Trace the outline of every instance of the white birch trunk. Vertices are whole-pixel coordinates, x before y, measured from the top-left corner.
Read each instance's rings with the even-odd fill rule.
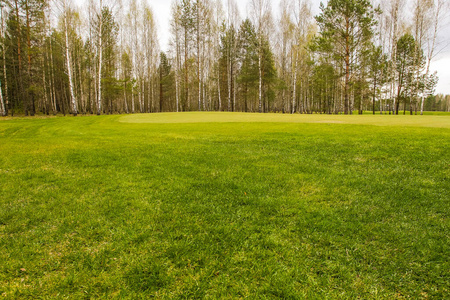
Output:
[[[228,94],[228,112],[232,111],[231,110],[231,84],[232,76],[231,71],[232,73],[231,60],[231,47],[229,39],[228,42],[228,47],[227,54],[228,52],[227,59],[227,76]]]
[[[46,33],[42,36],[42,40],[41,41],[44,48],[44,50],[42,56],[42,74],[44,93],[44,101],[45,111],[47,115],[49,113],[48,109],[49,109],[48,99],[47,88],[47,84],[45,68],[45,60],[47,56],[46,55],[46,49],[45,36],[48,34]],[[45,32],[46,30],[46,16],[44,11],[43,25],[44,31]]]
[[[228,72],[227,76],[228,92],[228,111],[231,111],[231,76],[232,78],[231,71],[231,60],[229,56],[230,54],[229,52],[228,59]]]
[[[176,96],[176,112],[179,112],[179,84],[180,58],[179,39],[179,35],[178,20],[175,20],[175,37],[176,57],[176,65],[175,80],[176,92],[175,90]]]
[[[5,90],[5,102],[7,106],[8,104],[8,84],[6,70],[6,61],[4,44],[3,45],[3,71]],[[6,107],[4,110],[5,114],[6,112]]]
[[[48,112],[48,99],[47,88],[47,84],[45,68],[45,58],[44,55],[42,59],[43,67],[42,74],[44,92],[45,110],[47,114]],[[45,45],[45,42],[42,43]],[[43,39],[44,41],[44,38]]]
[[[99,25],[99,44],[98,53],[99,57],[98,78],[98,89],[97,94],[98,92],[97,105],[97,115],[100,115],[102,110],[102,89],[101,91],[102,85],[101,83],[102,79],[102,65],[103,63],[102,58],[103,60],[102,53],[102,29],[103,25],[102,10],[102,0],[100,0]]]
[[[5,104],[4,101],[2,93],[1,79],[0,81],[0,113],[2,116],[6,116]]]
[[[72,108],[72,112],[74,116],[76,116],[78,112],[77,103],[74,92],[74,86],[72,74],[72,70],[70,53],[69,48],[69,38],[67,14],[68,13],[66,4],[66,0],[64,0],[64,15],[65,37],[65,47],[66,61],[67,69],[69,80],[70,96]]]
[[[176,112],[179,112],[179,95],[178,78],[178,70],[175,75],[175,80],[176,92],[175,90],[176,94]]]
[[[295,112],[296,94],[297,73],[298,66],[297,65],[297,53],[294,49],[295,53],[294,58],[294,70],[293,87],[292,104],[292,108],[291,113],[294,114]]]
[[[51,87],[51,97],[53,114],[55,115],[57,112],[56,100],[55,83],[53,55],[52,40],[51,35],[50,37],[50,73],[51,79],[50,77]]]
[[[1,82],[1,79],[0,82],[0,102],[1,102],[0,106],[0,111],[3,116],[7,116],[7,108],[4,104],[8,105],[8,86],[7,82],[6,65],[6,58],[5,54],[6,50],[4,42],[5,34],[4,22],[3,7],[1,7],[0,15],[1,19],[1,33],[2,41],[3,71],[5,90],[5,97],[3,98]]]
[[[197,63],[198,81],[198,110],[201,111],[201,69],[200,65],[201,61],[200,46],[200,3],[198,0],[196,5],[197,11],[197,55],[198,59]]]
[[[261,50],[258,52],[260,52],[258,56],[258,60],[259,76],[259,95],[258,93],[259,101],[259,112],[262,113],[262,65]],[[258,46],[261,47],[261,46],[262,45]]]
[[[217,81],[218,97],[219,111],[223,110],[222,109],[221,97],[220,80],[220,68],[218,64],[217,71]],[[217,33],[216,48],[215,50],[219,49],[220,41],[220,37],[219,30],[217,30]],[[217,20],[217,25],[219,22],[219,17]]]

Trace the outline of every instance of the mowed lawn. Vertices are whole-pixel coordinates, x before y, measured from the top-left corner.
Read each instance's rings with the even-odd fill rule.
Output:
[[[61,298],[192,299],[405,299],[449,299],[450,293],[450,115],[406,116],[352,116],[204,113],[171,113],[142,115],[4,119],[0,120],[0,296],[9,299]]]

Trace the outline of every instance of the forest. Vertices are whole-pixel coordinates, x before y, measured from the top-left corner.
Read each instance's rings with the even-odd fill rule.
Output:
[[[330,0],[321,4],[319,13],[315,17],[309,0],[282,0],[276,14],[270,0],[249,0],[247,16],[240,13],[236,0],[173,0],[171,4],[170,39],[167,50],[161,50],[155,12],[146,0],[90,0],[77,7],[71,0],[1,0],[0,62],[0,114],[4,116],[19,114],[25,115],[146,113],[159,112],[204,111],[348,114],[370,111],[379,114],[422,114],[424,110],[450,111],[450,96],[434,94],[439,75],[430,71],[430,64],[440,50],[439,33],[448,14],[448,3],[444,0],[395,0],[391,1],[347,0]]]

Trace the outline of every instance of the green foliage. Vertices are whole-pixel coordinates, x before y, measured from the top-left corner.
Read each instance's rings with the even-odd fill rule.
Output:
[[[374,33],[373,27],[376,23],[374,16],[376,12],[368,0],[329,0],[326,7],[322,3],[320,6],[321,14],[315,17],[320,29],[320,36],[318,37],[317,44],[319,50],[326,52],[332,52],[334,57],[339,60],[344,60],[347,53],[354,53],[363,44],[368,42]]]
[[[400,102],[404,102],[405,108],[407,100],[411,98],[411,95],[416,91],[418,86],[420,90],[424,89],[420,87],[426,83],[417,76],[417,71],[424,67],[425,59],[423,54],[423,50],[419,47],[413,36],[410,34],[405,34],[398,40],[395,64],[398,76],[397,82],[398,86],[397,101],[395,109],[397,115],[398,113]]]
[[[195,24],[194,22],[196,10],[195,9],[195,4],[193,0],[183,0],[178,4],[181,10],[181,25],[186,35],[190,35],[194,30],[195,28]]]
[[[396,64],[397,72],[403,74],[407,73],[412,72],[412,68],[417,64],[417,57],[416,52],[418,47],[414,38],[411,34],[405,34],[398,40],[397,45],[396,60]],[[423,54],[420,58],[420,61],[423,61]],[[405,76],[407,75],[402,75]]]
[[[344,78],[344,111],[347,115],[351,110],[349,96],[352,85],[354,86],[364,84],[365,80],[361,80],[361,76],[356,77],[353,73],[359,66],[364,72],[364,66],[360,66],[365,60],[365,55],[375,31],[374,27],[376,24],[375,15],[377,11],[373,9],[371,2],[367,0],[329,0],[326,7],[321,3],[320,7],[321,11],[320,15],[315,17],[320,29],[319,35],[315,40],[315,45],[311,48],[320,53],[326,57],[336,62],[338,66],[342,70]]]
[[[436,95],[432,95],[428,96],[425,100],[424,107],[425,112],[429,112],[434,111],[432,112],[438,111],[449,112],[450,110],[450,95],[445,95],[440,94]]]
[[[232,25],[228,27],[224,22],[222,26],[220,39],[221,41],[219,50],[221,55],[219,59],[219,67],[222,73],[220,78],[221,80],[220,84],[224,95],[228,101],[227,106],[228,111],[235,111],[234,103],[231,98],[234,93],[236,87],[234,83],[235,78],[238,71],[237,63],[238,59],[238,33],[236,28]]]
[[[332,90],[334,82],[337,76],[334,68],[330,63],[322,62],[322,63],[314,65],[311,78],[313,83],[314,91],[315,98],[319,99],[319,107],[318,111],[321,112],[331,113],[330,109],[332,107],[329,102],[331,101],[330,96],[330,90]]]
[[[449,175],[450,116],[336,116],[320,115],[193,113],[163,114],[39,119],[21,118],[0,120],[0,295],[6,299],[61,298],[177,299],[181,298],[336,299],[382,299],[419,298],[444,299],[448,296],[450,243],[448,239],[450,203]]]
[[[103,7],[101,16],[102,20],[102,49],[103,53],[102,76],[102,91],[103,95],[102,100],[105,104],[101,106],[108,110],[109,114],[116,110],[114,108],[115,99],[122,96],[121,92],[124,86],[116,79],[117,63],[116,55],[118,51],[117,46],[118,30],[119,30],[117,22],[115,20],[111,9],[107,7]]]
[[[160,111],[166,111],[171,109],[168,104],[172,99],[172,103],[175,96],[174,88],[175,90],[174,79],[174,72],[172,71],[172,67],[168,58],[165,52],[160,52],[160,64],[159,68],[160,80]]]
[[[239,52],[238,57],[240,65],[240,69],[237,81],[245,87],[244,93],[246,98],[250,90],[256,93],[256,89],[258,82],[258,67],[257,38],[255,29],[253,25],[249,19],[246,19],[241,25],[239,32],[239,43],[238,41]]]
[[[21,110],[27,115],[34,115],[37,110],[37,102],[43,92],[42,89],[41,72],[42,68],[40,58],[45,49],[42,43],[45,29],[44,26],[44,17],[43,10],[48,5],[46,0],[30,0],[26,1],[2,1],[1,6],[8,8],[9,12],[5,30],[6,32],[4,43],[6,47],[1,51],[5,51],[5,55],[9,87],[8,96],[12,113],[16,110]],[[2,8],[2,18],[5,18],[4,12]]]

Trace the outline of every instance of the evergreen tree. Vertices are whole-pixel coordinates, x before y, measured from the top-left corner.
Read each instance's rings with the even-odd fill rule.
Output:
[[[262,44],[260,47],[262,54],[261,53],[262,61],[262,80],[263,102],[263,107],[262,112],[271,112],[271,105],[272,105],[276,95],[275,91],[275,87],[277,83],[277,74],[275,66],[275,62],[273,53],[270,47],[270,43],[266,39],[262,39]]]
[[[330,0],[326,7],[321,3],[320,8],[322,12],[316,19],[320,29],[320,34],[316,41],[319,51],[326,52],[330,52],[344,70],[343,74],[344,78],[344,114],[351,113],[350,100],[350,87],[353,76],[352,70],[355,69],[355,63],[360,60],[362,53],[361,49],[365,47],[372,37],[374,33],[374,26],[376,23],[374,16],[376,12],[368,0]]]
[[[159,111],[162,112],[168,110],[170,110],[171,104],[170,102],[173,96],[173,82],[174,78],[171,65],[167,56],[165,52],[161,52],[160,57],[160,64],[159,68],[160,82]]]
[[[109,7],[103,7],[102,12],[102,25],[101,29],[102,43],[102,61],[103,59],[102,68],[102,90],[103,96],[102,100],[103,102],[102,107],[110,114],[117,109],[113,104],[120,94],[121,86],[115,76],[117,67],[116,65],[118,30],[118,25],[113,17],[112,12]]]
[[[401,37],[397,43],[397,49],[395,65],[396,65],[397,77],[397,99],[394,111],[398,115],[400,102],[403,101],[404,107],[406,111],[407,101],[410,89],[414,87],[413,81],[415,67],[424,63],[424,58],[423,54],[418,56],[416,52],[417,47],[416,42],[414,38],[411,34],[406,34]]]
[[[240,70],[238,76],[238,82],[241,87],[241,95],[243,99],[243,109],[246,113],[249,108],[249,97],[252,95],[256,95],[258,90],[258,65],[257,38],[254,26],[248,18],[241,25],[239,30],[238,55]],[[251,107],[255,107],[252,104]]]
[[[377,98],[379,98],[380,114],[382,110],[381,106],[382,106],[380,97],[381,95],[380,87],[384,85],[386,81],[386,75],[388,71],[388,66],[389,64],[388,59],[386,54],[383,54],[381,46],[376,47],[372,45],[371,50],[369,57],[369,68],[370,76],[372,80],[372,110],[375,115],[375,103]]]

